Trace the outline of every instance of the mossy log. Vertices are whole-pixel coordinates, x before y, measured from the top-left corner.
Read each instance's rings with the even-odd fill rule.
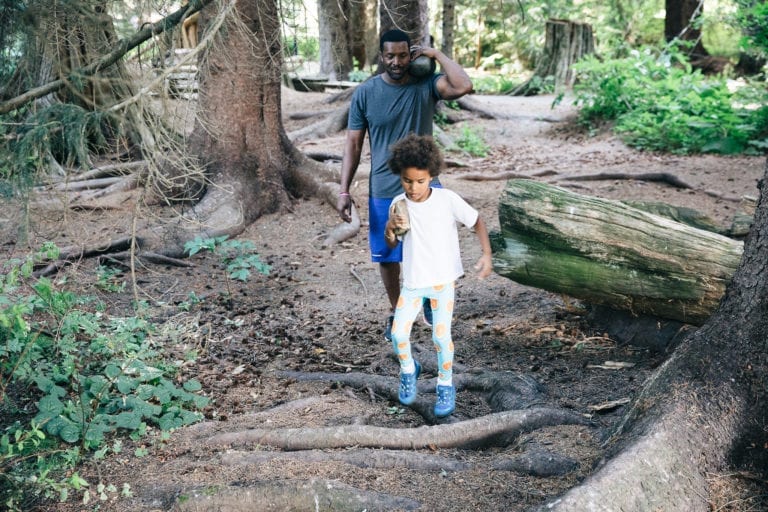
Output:
[[[582,195],[532,180],[509,180],[498,204],[501,232],[493,234],[494,269],[498,274],[522,284],[568,295],[591,303],[604,305],[638,314],[652,315],[700,326],[716,308],[741,258],[743,243],[712,232],[698,229],[630,206],[621,202]]]

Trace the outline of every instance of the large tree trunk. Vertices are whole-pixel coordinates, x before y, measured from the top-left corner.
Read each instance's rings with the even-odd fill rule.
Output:
[[[499,203],[500,236],[494,238],[494,266],[497,273],[518,282],[618,309],[698,325],[703,324],[717,306],[741,258],[743,243],[718,234],[694,228],[616,201],[581,195],[532,180],[509,180]]]
[[[541,81],[546,80],[553,80],[556,88],[570,88],[576,78],[571,66],[583,57],[594,52],[594,41],[592,28],[589,24],[573,22],[566,20],[548,20],[546,24],[545,48],[541,59],[537,65],[532,78],[512,92],[513,95],[529,95],[538,94],[541,90]]]
[[[371,2],[357,0],[349,2],[349,18],[354,21],[348,25],[352,69],[365,69],[368,64],[368,53],[371,46],[376,47],[375,42],[369,37],[371,33],[375,34],[375,25],[371,27],[369,12],[369,6]]]
[[[442,19],[442,35],[441,50],[444,54],[453,59],[454,30],[455,24],[456,0],[443,0]]]
[[[235,16],[228,18],[218,40],[201,59],[198,121],[189,140],[189,148],[205,166],[211,183],[202,199],[186,217],[186,222],[165,233],[163,253],[169,255],[183,255],[183,242],[196,236],[209,237],[223,235],[235,236],[254,220],[264,214],[278,211],[288,206],[290,198],[318,193],[325,182],[334,182],[338,180],[329,169],[313,163],[298,152],[288,139],[283,128],[281,114],[281,63],[280,26],[276,2],[272,0],[235,0]],[[201,13],[201,25],[204,31],[213,8],[206,8]]]
[[[380,29],[382,33],[388,30],[397,28],[404,31],[409,34],[413,44],[420,44],[426,46],[430,46],[430,36],[428,4],[426,0],[381,0],[379,9]]]
[[[318,5],[320,52],[320,72],[331,80],[347,80],[349,73],[352,69],[352,43],[351,39],[353,22],[351,16],[352,9],[348,0],[319,0]]]
[[[611,439],[612,448],[608,459],[595,474],[560,498],[541,508],[550,511],[614,510],[645,512],[651,510],[709,511],[708,498],[711,492],[710,483],[726,477],[723,473],[744,470],[764,481],[767,467],[766,444],[766,399],[768,362],[768,165],[759,186],[760,197],[754,223],[746,240],[742,259],[720,305],[703,327],[686,338],[670,358],[652,377]]]
[[[709,55],[702,42],[702,37],[700,23],[703,12],[703,0],[665,0],[665,6],[666,12],[664,30],[665,40],[669,42],[676,38],[691,43],[692,47],[688,51],[692,61]]]

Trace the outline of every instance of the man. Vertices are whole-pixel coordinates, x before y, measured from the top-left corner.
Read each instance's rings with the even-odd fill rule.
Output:
[[[400,292],[400,263],[402,259],[402,247],[388,248],[384,238],[384,231],[392,198],[402,192],[400,181],[388,168],[389,146],[410,133],[421,135],[432,135],[435,108],[438,101],[456,99],[472,91],[472,82],[462,67],[437,49],[411,46],[409,35],[399,30],[390,30],[380,36],[380,60],[384,72],[359,85],[353,95],[350,108],[347,134],[341,170],[340,191],[337,206],[340,216],[346,223],[351,221],[351,198],[349,188],[359,164],[366,132],[369,136],[371,167],[369,182],[369,243],[372,261],[379,263],[380,274],[393,312]],[[422,55],[432,58],[440,65],[441,73],[418,78],[409,73],[410,61]],[[389,314],[384,336],[389,340],[393,315]],[[429,321],[429,310],[425,308],[425,319]]]

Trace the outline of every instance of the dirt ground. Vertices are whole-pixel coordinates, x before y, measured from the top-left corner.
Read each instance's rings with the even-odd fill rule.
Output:
[[[263,444],[216,443],[216,434],[256,428],[273,429],[363,425],[403,429],[427,429],[428,419],[375,390],[343,383],[346,377],[377,382],[386,377],[396,389],[398,367],[383,336],[387,306],[377,267],[369,261],[366,228],[367,183],[365,159],[352,190],[365,226],[357,236],[334,247],[322,247],[324,236],[339,220],[334,209],[316,199],[296,200],[290,212],[263,217],[239,237],[253,241],[272,268],[269,276],[256,275],[245,283],[227,281],[222,263],[208,253],[192,257],[193,268],[152,265],[138,276],[139,294],[157,306],[157,318],[165,318],[165,329],[157,342],[176,357],[197,350],[198,359],[181,364],[181,378],[198,378],[212,404],[205,410],[206,422],[174,433],[167,442],[154,435],[139,442],[149,453],[138,459],[130,447],[80,471],[89,481],[131,487],[132,498],[120,498],[113,492],[100,504],[58,506],[58,510],[160,511],[167,510],[322,510],[523,511],[560,494],[587,476],[603,454],[602,442],[664,355],[619,343],[585,323],[583,305],[547,291],[526,287],[494,274],[481,282],[470,271],[480,252],[470,231],[460,231],[467,275],[458,282],[454,328],[457,374],[496,372],[535,380],[542,388],[526,407],[562,409],[590,422],[584,425],[546,425],[526,430],[503,446],[404,450],[438,461],[417,469],[402,461],[389,467],[377,462],[386,450],[365,451],[361,446],[288,453]],[[575,109],[569,100],[551,109],[553,97],[475,97],[470,100],[501,117],[491,120],[467,113],[464,121],[446,129],[455,135],[465,124],[480,130],[493,150],[483,159],[451,151],[447,156],[454,163],[441,177],[443,185],[460,193],[480,211],[491,230],[498,229],[497,203],[505,181],[463,179],[467,174],[512,172],[602,198],[657,200],[702,211],[726,227],[741,208],[740,198],[756,195],[756,183],[764,171],[764,157],[674,156],[632,151],[608,133],[590,137],[571,126]],[[126,214],[79,211],[47,215],[33,224],[35,238],[69,246],[84,237],[107,239],[127,226]],[[293,113],[333,109],[325,101],[332,93],[301,93],[286,89],[283,96],[286,131],[291,132],[315,119],[293,119]],[[432,407],[435,355],[426,326],[414,328],[415,353],[426,369],[420,389],[422,403]],[[488,394],[464,388],[458,392],[456,413],[442,424],[449,425],[493,413]],[[693,187],[684,190],[662,183],[632,180],[568,181],[569,177],[603,172],[638,174],[658,172],[672,173]],[[65,271],[106,302],[119,308],[132,298],[130,284],[124,294],[106,293],[93,287],[95,262],[87,260]],[[712,477],[724,481],[722,495],[712,497],[712,510],[749,510],[755,503],[720,474]],[[543,452],[549,460],[563,460],[562,475],[511,469],[503,463]],[[343,132],[299,144],[302,150],[342,155]],[[346,490],[364,497],[364,505],[348,507],[323,501],[328,489]],[[322,372],[339,375],[312,382],[283,372]],[[192,291],[204,300],[187,312],[179,308]],[[307,498],[302,504],[282,505],[285,495]],[[13,239],[5,229],[5,246],[10,253]],[[616,369],[605,365],[607,361],[631,363]],[[335,456],[361,454],[356,463]]]

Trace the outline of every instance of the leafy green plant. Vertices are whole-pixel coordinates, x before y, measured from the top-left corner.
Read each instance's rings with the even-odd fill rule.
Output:
[[[363,82],[371,76],[371,73],[367,71],[359,69],[355,69],[349,72],[348,77],[349,81],[356,82]]]
[[[487,156],[490,150],[490,146],[485,141],[482,134],[482,131],[476,127],[464,126],[459,137],[456,138],[455,143],[461,150],[473,156],[482,157]]]
[[[501,73],[496,74],[486,75],[471,78],[472,79],[474,91],[479,94],[508,94],[521,84],[521,79],[514,79]]]
[[[202,417],[198,410],[207,404],[208,399],[200,394],[201,384],[189,379],[178,388],[175,366],[166,361],[155,346],[153,325],[143,318],[109,316],[105,307],[94,299],[69,292],[47,279],[32,280],[31,274],[35,264],[56,255],[59,249],[50,244],[27,259],[8,261],[0,278],[0,411],[5,419],[0,427],[0,501],[10,511],[25,508],[24,496],[66,499],[71,491],[82,492],[89,484],[72,471],[87,453],[102,458],[108,450],[108,441],[126,433],[138,438],[146,435],[149,424],[166,431],[198,421]],[[96,487],[98,495],[110,492]]]
[[[185,244],[185,250],[192,256],[202,250],[208,250],[218,255],[226,266],[228,277],[236,280],[247,281],[250,276],[252,270],[268,276],[271,267],[262,261],[252,241],[227,240],[227,236],[203,239],[199,236]]]
[[[621,134],[626,143],[636,148],[685,154],[689,153],[710,152],[728,154],[755,151],[755,145],[750,143],[766,138],[766,94],[751,91],[762,98],[762,102],[745,103],[729,89],[724,79],[704,77],[701,73],[692,70],[683,56],[671,47],[662,53],[648,48],[641,51],[633,51],[628,58],[601,61],[590,56],[574,66],[580,80],[574,87],[581,122],[590,127],[602,121],[612,121],[616,132]]]
[[[122,274],[122,270],[113,267],[99,266],[96,272],[97,278],[96,287],[104,291],[111,292],[122,292],[127,284],[118,277]]]

